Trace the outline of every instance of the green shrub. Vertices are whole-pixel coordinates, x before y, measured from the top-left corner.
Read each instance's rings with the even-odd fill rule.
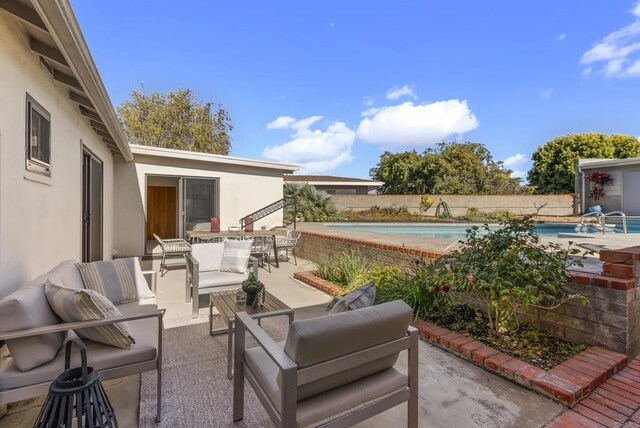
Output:
[[[489,322],[495,331],[507,330],[517,328],[518,323],[516,312],[519,306],[530,306],[546,308],[555,308],[572,298],[581,298],[584,304],[586,300],[582,296],[571,294],[567,288],[566,276],[568,267],[574,265],[582,265],[581,259],[574,256],[585,255],[570,243],[568,250],[555,243],[542,244],[533,226],[532,215],[507,220],[498,228],[490,228],[486,225],[480,227],[475,225],[467,231],[467,240],[461,243],[459,248],[440,261],[447,264],[439,265],[437,276],[455,286],[456,291],[472,292],[486,299]]]
[[[420,209],[421,213],[425,213],[432,207],[435,202],[436,201],[432,199],[427,195],[423,195],[421,196],[420,205]]]
[[[393,205],[389,207],[382,207],[374,205],[367,209],[359,211],[343,211],[341,214],[344,219],[352,221],[419,221],[424,219],[424,217],[420,215],[411,213],[406,206],[399,206]]]
[[[341,253],[330,256],[320,262],[317,271],[317,275],[322,278],[340,285],[349,289],[354,288],[371,280],[370,275],[373,268],[373,262],[360,256],[353,251],[346,251]]]
[[[466,213],[463,217],[464,220],[475,222],[483,222],[492,220],[491,214],[481,211],[477,208],[472,207],[467,209]]]
[[[494,217],[497,220],[503,223],[513,219],[516,219],[518,216],[514,213],[508,210],[499,210],[495,212]]]

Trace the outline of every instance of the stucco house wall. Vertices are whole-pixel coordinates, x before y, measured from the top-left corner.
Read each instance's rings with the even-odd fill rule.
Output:
[[[0,298],[7,295],[23,283],[48,270],[64,259],[81,259],[82,243],[81,215],[82,207],[82,144],[104,162],[103,254],[106,259],[111,257],[113,245],[113,156],[79,112],[77,105],[70,102],[68,88],[54,81],[50,73],[41,63],[38,56],[31,52],[27,33],[17,20],[7,14],[0,14],[0,260]],[[51,178],[38,180],[37,176],[25,174],[25,113],[27,92],[51,114]]]
[[[150,156],[137,153],[134,147],[135,161],[130,163],[116,162],[115,169],[115,186],[117,190],[115,197],[115,217],[114,246],[119,255],[143,255],[145,251],[146,233],[146,185],[148,176],[199,177],[219,179],[220,229],[225,230],[230,226],[238,226],[240,218],[283,198],[283,170],[185,159]],[[263,226],[268,229],[282,225],[284,213],[280,210],[254,223],[257,230]]]

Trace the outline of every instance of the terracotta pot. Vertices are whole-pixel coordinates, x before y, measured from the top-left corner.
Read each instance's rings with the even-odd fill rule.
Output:
[[[251,232],[254,230],[254,221],[252,217],[247,217],[245,223],[244,231]]]
[[[215,217],[211,217],[210,222],[210,228],[211,232],[220,232],[220,222],[219,218]]]

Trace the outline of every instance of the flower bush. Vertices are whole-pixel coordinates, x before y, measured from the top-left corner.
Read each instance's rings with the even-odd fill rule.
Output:
[[[567,268],[574,265],[581,265],[585,254],[570,243],[567,249],[555,243],[543,244],[534,229],[531,215],[519,218],[513,218],[501,223],[501,227],[491,228],[487,225],[473,227],[467,230],[467,238],[458,249],[448,255],[439,273],[440,278],[446,278],[458,291],[474,293],[484,298],[487,303],[487,314],[492,330],[503,331],[518,328],[517,309],[521,306],[529,306],[547,308],[555,308],[570,299],[579,298],[586,304],[584,297],[570,293],[567,288]]]
[[[601,198],[605,196],[604,187],[610,185],[614,184],[614,179],[608,173],[604,172],[595,172],[587,175],[586,177],[591,183],[591,188],[590,192],[589,197],[595,201],[597,201]]]

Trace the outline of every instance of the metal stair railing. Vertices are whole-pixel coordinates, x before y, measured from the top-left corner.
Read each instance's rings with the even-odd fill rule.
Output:
[[[297,206],[297,202],[295,198],[283,198],[256,211],[252,213],[247,215],[240,219],[240,224],[241,230],[244,230],[248,219],[251,218],[253,222],[255,222],[281,209],[284,209],[285,206],[293,205],[294,209],[293,224],[294,222],[294,231],[296,228]]]

